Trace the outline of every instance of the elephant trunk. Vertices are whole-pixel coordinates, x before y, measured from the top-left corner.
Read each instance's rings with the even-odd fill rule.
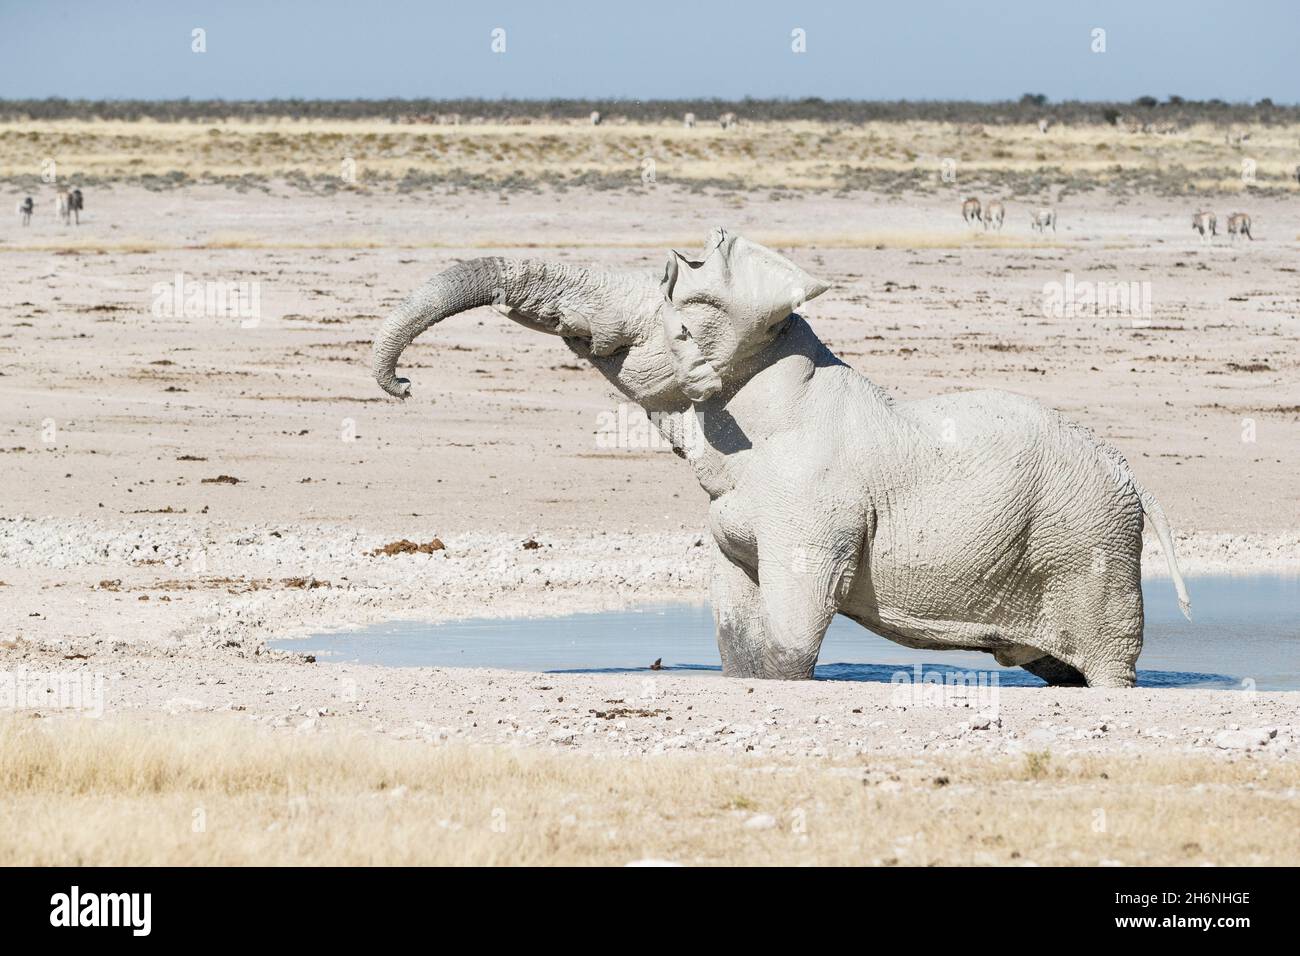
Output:
[[[490,256],[461,263],[433,277],[396,308],[385,321],[373,344],[372,367],[378,384],[389,394],[404,399],[410,392],[410,381],[396,377],[397,363],[404,349],[422,332],[443,319],[476,307],[491,305],[509,308],[511,316],[537,329],[568,337],[593,338],[592,321],[606,304],[608,281],[579,267],[531,260],[514,260]]]

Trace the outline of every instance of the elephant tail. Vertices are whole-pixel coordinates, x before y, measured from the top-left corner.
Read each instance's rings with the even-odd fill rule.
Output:
[[[1191,621],[1190,599],[1177,563],[1172,537],[1169,525],[1162,507],[1151,493],[1134,480],[1133,484],[1139,495],[1144,513],[1154,529],[1162,547],[1176,592],[1180,609],[1187,619]]]

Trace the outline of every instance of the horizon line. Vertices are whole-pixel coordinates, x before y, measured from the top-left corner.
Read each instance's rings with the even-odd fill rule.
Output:
[[[804,96],[763,97],[747,95],[737,98],[717,96],[667,97],[625,95],[572,97],[472,96],[449,97],[427,96],[305,96],[283,95],[263,97],[188,96],[172,97],[97,97],[52,95],[21,97],[0,97],[0,104],[42,102],[120,103],[251,103],[306,102],[315,103],[458,102],[556,104],[607,102],[640,104],[651,103],[750,103],[897,104],[1049,106],[1066,105],[1131,106],[1141,108],[1192,106],[1218,106],[1268,108],[1289,108],[1300,106],[1300,102],[1279,102],[1267,96],[1256,100],[1193,99],[1172,95],[1163,99],[1146,94],[1129,100],[1109,99],[1071,99],[1053,100],[1042,94],[1027,93],[1015,99],[910,98],[867,98]],[[1029,99],[1041,96],[1041,101]]]

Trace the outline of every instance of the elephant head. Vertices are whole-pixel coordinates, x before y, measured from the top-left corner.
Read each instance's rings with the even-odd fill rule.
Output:
[[[373,344],[372,365],[376,381],[389,394],[403,399],[410,394],[410,382],[395,373],[403,351],[419,334],[443,319],[479,306],[494,306],[506,316],[530,328],[562,337],[573,351],[590,362],[625,395],[649,411],[678,411],[717,392],[740,364],[768,343],[794,308],[828,288],[779,254],[719,228],[712,231],[700,261],[672,253],[664,278],[657,288],[651,277],[628,273],[598,272],[571,265],[530,259],[482,258],[459,263],[429,280],[389,314]]]
[[[829,287],[777,252],[717,227],[711,233],[700,260],[692,260],[675,251],[669,256],[661,286],[664,301],[663,328],[679,387],[691,401],[703,401],[719,392],[750,360],[773,340],[794,310]]]

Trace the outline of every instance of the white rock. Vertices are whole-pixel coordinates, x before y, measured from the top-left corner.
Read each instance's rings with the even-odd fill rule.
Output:
[[[1255,729],[1251,730],[1226,730],[1221,732],[1214,737],[1214,745],[1220,749],[1239,750],[1252,750],[1266,745],[1270,739],[1276,735],[1276,730]]]
[[[163,706],[170,714],[177,714],[184,711],[192,712],[204,710],[208,707],[204,702],[193,698],[175,697],[166,701]]]

